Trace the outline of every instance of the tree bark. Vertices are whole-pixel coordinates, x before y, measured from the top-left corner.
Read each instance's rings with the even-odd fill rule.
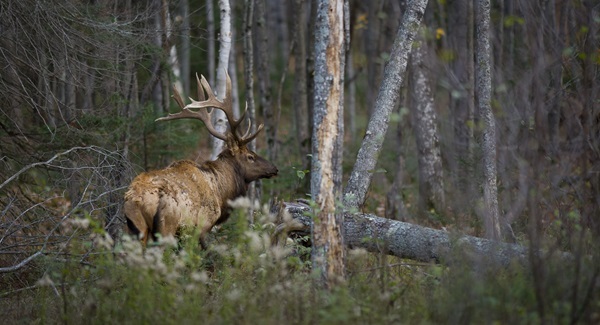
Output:
[[[385,213],[385,217],[390,219],[404,221],[408,221],[408,215],[406,207],[404,203],[403,193],[405,169],[405,161],[404,159],[405,153],[402,146],[403,138],[403,130],[407,128],[407,123],[405,118],[403,117],[406,105],[405,100],[405,93],[401,88],[401,94],[397,111],[398,116],[400,117],[397,126],[395,140],[397,148],[396,169],[392,185],[386,196]]]
[[[453,85],[450,100],[450,107],[453,117],[452,121],[454,130],[453,152],[449,158],[451,172],[453,176],[453,186],[457,189],[467,189],[466,197],[470,197],[474,194],[469,177],[473,172],[472,168],[473,164],[472,146],[474,130],[473,63],[473,9],[472,0],[451,1],[448,6],[448,42],[451,48],[456,55],[451,65]],[[463,200],[454,200],[455,209],[469,203]]]
[[[236,51],[236,47],[235,45],[231,47],[228,64],[228,72],[231,80],[232,86],[231,94],[232,98],[233,114],[235,118],[240,117],[240,97],[239,93],[238,80],[237,76],[238,76],[237,70],[236,59],[237,54]],[[232,39],[236,39],[236,34],[234,29],[232,32]]]
[[[410,107],[417,147],[419,178],[419,206],[422,213],[432,208],[439,212],[443,211],[445,204],[443,173],[441,154],[439,143],[439,134],[437,124],[437,115],[435,111],[433,94],[426,71],[428,71],[426,57],[428,53],[426,40],[421,38],[418,46],[415,46],[411,54],[410,67],[410,78],[411,102]]]
[[[208,80],[210,85],[215,85],[215,79],[216,69],[215,65],[216,59],[215,25],[214,18],[214,9],[213,0],[206,0],[205,11],[206,9],[207,25],[207,35],[208,33],[207,42],[207,57],[208,65]]]
[[[491,106],[491,61],[490,34],[490,0],[477,0],[476,29],[476,96],[477,104],[483,124],[482,140],[483,168],[483,172],[484,178],[483,182],[484,218],[485,232],[487,238],[496,240],[501,238],[501,232],[499,216],[497,187],[496,136],[496,129],[495,118]]]
[[[179,7],[181,18],[181,23],[180,32],[181,38],[180,57],[181,75],[181,79],[183,91],[184,96],[190,96],[190,77],[191,73],[190,60],[190,52],[191,48],[190,41],[190,21],[189,4],[189,0],[181,0]]]
[[[270,79],[269,56],[269,34],[267,30],[268,25],[265,0],[257,0],[255,8],[256,37],[257,71],[259,94],[259,99],[265,126],[265,133],[267,141],[267,155],[269,160],[274,161],[275,159],[277,150],[276,145],[276,121],[272,101],[272,96]]]
[[[231,10],[229,0],[219,0],[220,18],[219,57],[217,66],[216,93],[217,98],[220,100],[224,99],[226,88],[226,76],[232,40],[231,23]],[[216,132],[225,133],[227,128],[227,123],[225,115],[223,111],[216,109],[213,115],[213,121]],[[211,137],[212,141],[212,151],[211,158],[212,160],[216,159],[223,149],[224,145],[223,141],[215,137]]]
[[[423,16],[428,0],[412,0],[407,6],[400,25],[391,51],[390,60],[384,70],[384,77],[374,107],[374,111],[369,121],[366,133],[358,153],[356,162],[345,190],[343,199],[347,208],[354,208],[361,206],[364,202],[368,188],[369,188],[378,158],[389,124],[389,118],[392,111],[397,104],[407,64],[413,41]]]
[[[344,243],[348,249],[361,248],[373,253],[386,254],[406,259],[428,263],[438,263],[448,265],[455,263],[464,263],[465,261],[478,262],[484,261],[497,263],[502,266],[507,267],[515,262],[524,265],[528,265],[530,252],[528,247],[476,237],[452,233],[442,230],[425,227],[405,222],[392,220],[365,213],[345,213],[343,226]],[[282,208],[291,216],[291,220],[277,227],[274,235],[279,236],[291,232],[307,234],[313,223],[311,208],[305,204],[284,202]],[[554,252],[560,257],[567,261],[572,257],[569,253]]]
[[[307,58],[306,43],[306,0],[295,0],[295,22],[294,26],[295,36],[295,40],[297,44],[294,49],[295,64],[294,79],[294,109],[295,117],[294,121],[297,140],[299,143],[299,150],[301,159],[303,163],[301,167],[305,170],[309,168],[308,155],[310,151],[309,114],[308,109],[307,86],[307,69],[306,62]]]
[[[244,39],[243,43],[244,65],[244,77],[246,96],[246,105],[251,124],[251,135],[256,131],[256,113],[254,97],[254,73],[253,75],[254,65],[253,35],[252,31],[253,27],[254,0],[244,0]],[[248,190],[248,197],[252,200],[256,200],[260,198],[259,191],[259,180],[251,183]],[[252,150],[256,150],[256,141],[252,141],[247,146]],[[253,217],[253,211],[250,211],[249,215],[252,220]]]
[[[318,3],[315,30],[315,74],[314,89],[315,97],[313,138],[312,145],[311,193],[317,207],[316,221],[312,230],[313,246],[312,255],[314,271],[319,274],[323,284],[327,287],[331,287],[343,280],[345,271],[344,262],[344,253],[341,230],[342,216],[336,209],[336,203],[339,199],[341,193],[342,171],[341,161],[342,157],[341,142],[343,138],[343,84],[344,58],[343,0],[320,0]]]
[[[377,78],[380,66],[377,62],[380,54],[378,50],[378,41],[381,36],[380,31],[380,25],[379,12],[382,5],[382,0],[370,0],[367,9],[367,27],[364,32],[364,41],[366,60],[367,86],[365,90],[366,102],[369,103],[373,103],[375,99],[375,89],[377,82]],[[371,105],[367,105],[367,111],[370,116],[374,112],[375,107]]]

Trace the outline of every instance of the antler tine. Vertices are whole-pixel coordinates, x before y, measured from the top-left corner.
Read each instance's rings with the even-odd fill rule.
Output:
[[[237,128],[243,120],[243,116],[239,119],[236,120],[233,113],[232,88],[231,80],[229,75],[226,70],[226,88],[225,95],[219,105],[215,105],[213,106],[221,110],[225,113],[227,120],[230,126],[231,131],[234,135]],[[216,98],[212,89],[204,77],[203,76],[201,82],[203,87],[209,94],[209,98],[212,97]]]
[[[255,139],[262,129],[263,129],[264,125],[262,124],[260,124],[252,135],[248,136],[247,136],[250,131],[250,126],[248,129],[246,133],[240,140],[241,143],[245,145]]]
[[[189,98],[191,103],[186,105],[177,89],[173,86],[173,94],[172,96],[182,110],[180,112],[156,119],[156,121],[162,121],[189,118],[202,120],[210,134],[221,140],[227,141],[227,134],[219,133],[214,127],[212,120],[212,114],[215,108],[222,110],[225,114],[229,124],[230,129],[229,131],[234,138],[239,144],[244,145],[253,140],[263,128],[265,125],[259,125],[255,132],[251,134],[252,122],[249,121],[247,130],[240,136],[238,128],[244,120],[247,112],[248,107],[247,103],[244,111],[239,119],[235,119],[233,114],[232,89],[231,80],[226,70],[226,91],[222,101],[217,98],[213,90],[204,76],[196,74],[198,99]]]
[[[204,90],[202,86],[202,84],[198,76],[198,73],[196,73],[197,87],[198,100],[200,101],[204,101],[206,99]]]
[[[248,137],[244,136],[240,141],[241,142],[244,144],[246,144],[252,141],[262,130],[264,126],[264,124],[260,124],[256,129],[256,130],[253,134]],[[250,132],[246,132],[247,135]],[[250,131],[250,129],[247,130]]]
[[[175,86],[173,86],[173,92],[174,92],[172,96],[182,110],[181,112],[173,114],[169,114],[165,117],[158,118],[154,121],[163,121],[179,119],[185,118],[189,118],[202,119],[197,112],[194,112],[187,109],[181,96]]]
[[[251,130],[252,125],[252,121],[250,119],[248,122],[248,126],[246,131],[240,138],[241,140],[242,138],[242,140],[248,136]]]
[[[258,134],[262,129],[265,126],[262,124],[260,124],[253,134],[250,134],[252,127],[252,121],[248,119],[248,126],[246,130],[242,136],[239,136],[236,132],[235,136],[239,139],[240,143],[245,145],[246,144],[252,141]],[[246,102],[245,108],[239,120],[239,122],[243,120],[247,112],[248,108],[248,103]]]
[[[173,97],[181,109],[180,113],[168,114],[168,116],[156,119],[155,121],[163,121],[188,118],[193,119],[198,119],[204,122],[205,125],[210,134],[221,140],[226,141],[227,137],[226,135],[218,132],[213,126],[211,117],[212,115],[212,110],[208,112],[208,108],[213,107],[222,108],[220,107],[224,104],[218,100],[211,88],[204,85],[207,84],[205,77],[201,76],[201,81],[196,74],[196,78],[198,82],[198,88],[197,86],[199,100],[195,100],[190,97],[191,103],[186,106],[180,94],[175,87],[173,87],[174,91]],[[190,110],[190,108],[199,108],[200,110],[196,111]],[[209,99],[205,99],[207,95]]]
[[[183,109],[185,106],[183,99],[182,99],[180,94],[174,84],[173,86],[173,90],[174,94],[172,96],[177,103],[179,107]]]

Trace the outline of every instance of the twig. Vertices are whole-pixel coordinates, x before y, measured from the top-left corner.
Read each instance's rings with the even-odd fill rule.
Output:
[[[0,273],[6,273],[13,272],[23,267],[34,259],[43,254],[43,250],[45,246],[40,249],[40,250],[19,263],[19,264],[8,267],[4,267],[0,268]]]

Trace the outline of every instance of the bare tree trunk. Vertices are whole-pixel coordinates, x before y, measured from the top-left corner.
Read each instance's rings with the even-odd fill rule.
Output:
[[[312,229],[313,237],[313,248],[312,255],[314,271],[319,274],[324,285],[330,288],[343,280],[345,271],[341,226],[343,221],[340,211],[336,211],[336,201],[340,199],[342,170],[341,166],[342,155],[341,140],[343,136],[343,111],[343,67],[345,60],[344,55],[343,0],[319,0],[318,4],[315,31],[315,108],[312,149],[311,194],[318,208],[317,215],[317,221]]]
[[[406,125],[404,118],[402,116],[402,109],[405,97],[401,88],[401,94],[399,99],[398,112],[400,119],[397,126],[397,132],[395,140],[396,140],[398,152],[396,166],[396,173],[391,187],[386,196],[385,217],[391,219],[405,221],[407,221],[408,215],[402,193],[404,182],[404,172],[405,168],[403,147],[402,149],[403,130]]]
[[[163,0],[163,8],[164,12],[163,17],[164,21],[163,22],[165,30],[165,46],[167,49],[168,61],[170,70],[173,76],[173,82],[167,82],[166,93],[167,94],[166,98],[170,99],[169,95],[171,87],[170,88],[171,83],[180,93],[184,93],[181,68],[174,35],[174,27],[167,1]],[[165,107],[168,109],[169,105],[169,101],[167,99]],[[171,80],[170,75],[166,80]]]
[[[293,55],[295,56],[294,97],[294,120],[297,140],[299,144],[299,148],[303,169],[309,168],[308,155],[310,152],[309,119],[307,89],[307,69],[306,62],[307,58],[306,47],[306,8],[307,0],[295,0],[295,22],[294,27],[296,44]]]
[[[265,20],[267,28],[271,31],[270,36],[275,42],[271,42],[273,57],[282,62],[287,62],[288,53],[290,45],[289,39],[288,20],[287,13],[288,3],[292,3],[292,1],[269,0],[262,0],[266,2],[265,7],[261,10],[265,11],[269,16],[269,18]]]
[[[373,0],[369,2],[367,12],[367,19],[368,25],[364,32],[365,34],[365,40],[364,44],[365,48],[367,81],[366,94],[366,103],[372,103],[375,101],[375,89],[377,83],[378,67],[377,59],[380,54],[378,51],[378,41],[380,37],[380,20],[378,17],[380,8],[382,4],[382,0]],[[370,116],[375,109],[373,105],[367,105],[367,111]]]
[[[409,55],[411,50],[413,41],[423,16],[428,0],[413,0],[407,5],[407,9],[402,18],[391,52],[389,61],[384,71],[384,77],[374,107],[374,111],[369,121],[366,133],[358,153],[356,162],[345,189],[343,198],[345,205],[349,208],[356,208],[363,204],[368,190],[388,126],[390,114],[397,104]]]
[[[238,118],[241,114],[240,109],[239,86],[238,88],[237,70],[236,59],[237,54],[235,45],[231,46],[228,64],[228,69],[232,84],[232,101],[234,117]],[[235,40],[237,36],[235,30],[232,30],[232,40]],[[235,21],[235,16],[231,19]]]
[[[444,210],[445,204],[443,173],[441,154],[439,144],[439,134],[437,124],[437,115],[435,111],[433,94],[426,71],[430,70],[427,66],[427,43],[422,37],[418,45],[413,49],[410,62],[410,88],[411,92],[410,103],[412,123],[417,145],[417,152],[419,167],[419,205],[422,213],[434,208],[438,213]]]
[[[268,25],[265,0],[257,0],[255,9],[256,21],[257,74],[258,80],[260,105],[262,109],[262,113],[264,120],[266,139],[267,137],[267,155],[269,160],[274,161],[277,153],[275,134],[276,130],[275,112],[273,108],[270,78],[269,57],[269,37],[270,33],[267,32]]]
[[[497,187],[496,136],[496,128],[495,119],[491,106],[491,58],[490,35],[490,0],[477,0],[476,29],[476,93],[477,105],[483,124],[482,144],[483,158],[483,170],[484,178],[483,183],[484,199],[484,221],[486,236],[487,238],[497,240],[501,238],[501,231],[499,215]]]
[[[448,23],[448,41],[451,47],[456,54],[456,58],[451,65],[453,87],[450,99],[450,106],[453,118],[454,135],[453,152],[450,157],[450,169],[453,175],[453,185],[455,189],[468,189],[464,196],[469,197],[473,194],[468,177],[472,174],[473,159],[472,154],[474,105],[473,88],[473,40],[472,36],[473,14],[472,1],[466,0],[449,2]],[[455,207],[464,207],[466,202],[462,200],[454,200]]]
[[[208,71],[208,80],[210,85],[215,85],[216,77],[216,69],[215,65],[216,59],[215,25],[214,18],[214,0],[206,0],[206,7],[205,5],[207,20],[207,31],[208,37],[207,37]]]
[[[229,0],[219,0],[220,17],[219,58],[217,66],[216,93],[218,99],[221,100],[224,98],[226,89],[226,77],[232,40],[231,23],[231,10]],[[220,133],[225,133],[227,128],[227,124],[224,112],[220,110],[215,110],[213,117],[213,123],[216,131]],[[211,137],[212,147],[211,159],[214,160],[223,149],[224,145],[223,141],[215,137]]]
[[[253,33],[252,34],[254,19],[253,21],[254,5],[254,0],[245,0],[244,7],[244,49],[243,53],[244,59],[244,77],[246,96],[246,102],[251,124],[251,135],[256,131],[256,114],[254,96],[254,76],[253,72],[254,66]],[[255,181],[250,186],[248,194],[251,200],[255,200],[259,199],[257,181]],[[256,150],[256,142],[252,141],[248,146],[251,150]],[[250,217],[252,218],[252,213],[250,213]]]
[[[357,128],[356,123],[356,79],[353,60],[352,49],[350,48],[347,55],[346,70],[346,78],[349,79],[347,83],[348,91],[347,96],[347,106],[349,125],[349,134],[351,143],[355,143],[356,139]]]
[[[310,6],[308,24],[308,35],[310,41],[307,48],[307,77],[307,94],[309,123],[308,124],[309,130],[309,134],[313,135],[314,105],[315,96],[314,93],[314,77],[309,77],[314,76],[315,68],[315,48],[314,44],[315,40],[315,28],[316,24],[315,22],[317,14],[317,0],[310,0]]]
[[[76,118],[75,114],[76,96],[76,91],[75,80],[76,76],[74,74],[78,71],[77,67],[73,67],[69,61],[70,60],[65,56],[65,81],[64,85],[65,97],[65,110],[63,113],[63,117],[67,124],[73,122]]]
[[[183,91],[183,96],[190,96],[190,77],[191,73],[190,60],[190,53],[191,49],[190,44],[190,23],[189,0],[182,0],[180,3],[180,8],[179,8],[182,21],[180,29],[181,41],[180,53],[181,79]]]

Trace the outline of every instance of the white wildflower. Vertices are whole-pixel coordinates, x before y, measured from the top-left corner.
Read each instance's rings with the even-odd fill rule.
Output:
[[[228,300],[234,301],[238,300],[241,296],[241,291],[238,289],[232,289],[226,296]]]
[[[291,252],[291,249],[289,248],[278,246],[273,246],[270,248],[270,252],[273,258],[277,261],[285,259]]]
[[[233,200],[228,200],[228,205],[234,209],[251,209],[258,210],[260,207],[258,200],[253,201],[251,200],[247,197],[240,197]]]
[[[83,229],[87,229],[88,228],[90,224],[90,220],[87,218],[73,218],[75,219],[70,219],[70,224],[74,226],[74,227],[78,227]]]
[[[169,283],[176,283],[176,281],[179,277],[179,273],[178,272],[170,271],[172,272],[167,272],[164,274],[165,280]]]
[[[257,252],[263,249],[263,245],[262,241],[258,233],[254,231],[247,231],[246,230],[245,235],[249,240],[249,247],[253,252]]]
[[[216,252],[223,256],[229,251],[229,247],[227,245],[223,244],[218,244],[220,245],[216,245],[212,246],[212,249]]]
[[[203,271],[199,272],[195,272],[191,274],[191,279],[196,282],[204,283],[204,284],[208,283],[209,278],[207,272]]]
[[[42,278],[39,279],[36,283],[37,286],[54,286],[54,282],[51,279],[48,274],[44,274]]]
[[[282,289],[284,289],[282,285],[278,283],[277,283],[272,286],[271,287],[269,291],[274,294],[278,294],[283,292],[284,290]]]
[[[159,243],[169,247],[177,247],[178,243],[176,238],[174,236],[170,235],[163,237],[161,237]]]
[[[348,254],[349,258],[353,259],[357,259],[366,257],[368,253],[364,248],[356,248],[348,251]]]

